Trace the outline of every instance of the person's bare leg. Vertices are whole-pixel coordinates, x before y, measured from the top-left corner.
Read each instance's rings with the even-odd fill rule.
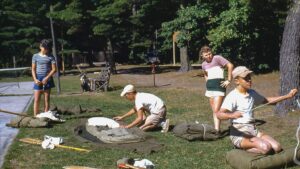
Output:
[[[153,122],[156,120],[154,120],[154,116],[152,115],[148,116],[147,116],[145,120],[145,123],[144,124],[140,126],[140,130],[141,128],[144,132],[145,131],[151,130],[157,127],[156,124],[155,126]]]
[[[144,125],[139,128],[143,130],[143,131],[147,131],[157,128],[157,126],[153,124],[149,124],[151,125]]]
[[[150,120],[149,122],[149,117],[146,117],[144,124],[143,123],[140,127],[140,129],[142,129],[148,126],[153,125],[153,124]],[[148,118],[148,119],[147,120],[147,118]]]
[[[246,150],[246,151],[254,153],[265,154],[269,153],[272,149],[272,148],[271,144],[266,141],[262,139],[257,137],[247,138],[244,137],[241,143],[241,148]]]
[[[39,113],[39,109],[40,97],[42,92],[38,90],[35,90],[34,93],[34,116],[35,116]]]
[[[216,113],[219,111],[223,101],[223,98],[225,97],[221,96],[216,96],[218,97],[210,98],[209,102],[210,100],[210,104],[213,112],[214,128],[218,131],[220,131],[220,127],[221,121],[217,118]]]
[[[49,90],[45,90],[44,93],[44,112],[45,112],[49,111],[50,103],[50,93],[51,89],[47,89]]]
[[[272,148],[275,152],[276,153],[278,153],[282,151],[282,148],[279,142],[278,142],[273,138],[270,136],[265,134],[261,134],[260,138],[264,140],[270,144],[271,144]]]

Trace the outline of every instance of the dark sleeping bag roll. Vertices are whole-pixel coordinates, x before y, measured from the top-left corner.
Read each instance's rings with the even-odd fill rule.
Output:
[[[215,140],[219,138],[218,132],[210,125],[205,124],[189,123],[180,123],[182,124],[178,124],[174,127],[173,132],[175,136],[180,137],[189,141],[197,141],[195,140],[204,141]]]
[[[247,152],[244,150],[236,149],[229,151],[226,155],[226,160],[232,168],[237,169],[277,169],[286,168],[293,165],[296,165],[293,161],[294,152],[295,148],[291,147],[292,148],[288,148],[281,152],[276,154],[270,155],[266,155],[258,154]],[[300,152],[298,148],[297,154],[297,158],[300,162]]]

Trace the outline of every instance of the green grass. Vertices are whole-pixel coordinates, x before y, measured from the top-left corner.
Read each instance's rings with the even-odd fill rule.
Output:
[[[17,139],[27,137],[42,139],[44,135],[57,136],[63,137],[66,145],[84,148],[93,150],[89,153],[85,153],[57,148],[53,150],[43,150],[40,146],[27,144],[16,141],[13,142],[7,154],[3,168],[8,169],[22,169],[26,168],[35,169],[48,169],[61,168],[68,165],[77,165],[93,167],[98,167],[104,169],[115,169],[117,160],[123,157],[144,158],[148,159],[154,163],[158,169],[181,169],[185,168],[198,169],[227,169],[231,168],[226,162],[225,158],[226,152],[231,150],[232,146],[228,137],[214,141],[206,141],[189,142],[175,136],[170,132],[165,134],[158,132],[149,132],[148,134],[154,137],[161,143],[165,145],[161,151],[148,155],[134,153],[126,150],[103,148],[98,147],[91,143],[83,143],[75,138],[73,131],[74,127],[79,123],[80,119],[73,118],[68,120],[62,124],[57,124],[50,128],[22,128],[17,136]],[[52,90],[51,103],[66,106],[75,106],[80,104],[83,108],[92,107],[99,108],[102,110],[101,114],[93,113],[89,115],[111,117],[126,112],[132,107],[132,103],[119,96],[121,90],[121,86],[117,84],[112,84],[116,90],[104,93],[77,95],[69,95],[72,93],[80,93],[79,80],[78,76],[67,76],[61,78],[62,95],[56,96],[56,90]],[[139,88],[139,91],[150,92],[162,98],[166,103],[168,110],[168,116],[171,120],[171,124],[174,124],[186,121],[192,122],[196,120],[202,123],[212,124],[212,115],[208,101],[202,94],[196,92],[183,89],[171,88],[148,88]],[[286,118],[280,118],[272,116],[259,116],[263,119],[268,123],[258,127],[273,136],[282,143],[283,147],[288,147],[296,145],[295,133],[298,122],[299,112],[291,112]],[[226,130],[227,122],[222,122],[222,128]],[[266,107],[259,111],[269,111],[270,107]],[[32,107],[27,111],[32,115]]]

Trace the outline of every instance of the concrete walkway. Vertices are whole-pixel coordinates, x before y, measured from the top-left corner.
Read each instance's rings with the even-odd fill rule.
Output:
[[[13,82],[11,83],[0,83],[0,109],[18,113],[25,112],[26,112],[31,103],[33,99],[33,82],[21,82],[19,83]],[[6,114],[2,112],[0,112],[0,168],[2,167],[4,159],[4,157],[11,143],[17,134],[18,133],[18,129],[7,127],[6,128],[6,123],[9,123],[11,118],[15,117],[17,115]]]

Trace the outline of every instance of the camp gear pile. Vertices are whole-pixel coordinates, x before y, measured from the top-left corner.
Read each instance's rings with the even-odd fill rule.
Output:
[[[24,127],[33,128],[48,127],[49,125],[49,120],[48,122],[47,118],[41,118],[25,117],[17,116],[13,118],[12,118],[10,122],[6,124],[7,126],[16,128],[20,128]]]
[[[64,106],[52,105],[50,108],[51,111],[56,111],[58,114],[63,115],[77,115],[85,113],[94,112],[92,113],[101,112],[101,109],[92,107],[87,108],[83,108],[81,105],[71,106]]]
[[[128,129],[124,128],[119,128],[119,124],[115,121],[112,119],[107,118],[103,117],[95,117],[88,119],[85,127],[87,132],[96,137],[100,140],[105,143],[125,143],[140,142],[145,140],[144,136],[144,132],[136,128],[132,128]]]
[[[86,126],[87,120],[82,120],[74,130],[75,135],[77,136],[76,138],[83,142],[93,142],[96,146],[106,148],[115,148],[125,150],[123,149],[128,150],[134,152],[145,154],[150,154],[154,152],[156,152],[162,149],[164,145],[160,143],[153,137],[148,135],[144,132],[138,128],[133,128],[130,130],[126,130],[126,132],[132,132],[133,135],[137,134],[137,141],[136,139],[134,143],[132,140],[134,139],[120,141],[121,136],[120,138],[116,137],[117,140],[119,140],[119,143],[106,143],[102,141],[98,138],[87,131]],[[106,126],[90,126],[94,131],[98,136],[99,132],[99,131],[106,130],[111,130]],[[110,142],[112,140],[106,139]],[[107,138],[111,137],[113,136],[107,136],[109,137]],[[112,139],[115,140],[115,138]]]
[[[215,140],[219,138],[218,132],[211,126],[206,124],[200,124],[194,123],[188,122],[190,123],[183,123],[179,124],[174,127],[173,132],[175,135],[176,136],[185,139],[189,141],[195,141],[197,140],[202,141],[206,141]]]

